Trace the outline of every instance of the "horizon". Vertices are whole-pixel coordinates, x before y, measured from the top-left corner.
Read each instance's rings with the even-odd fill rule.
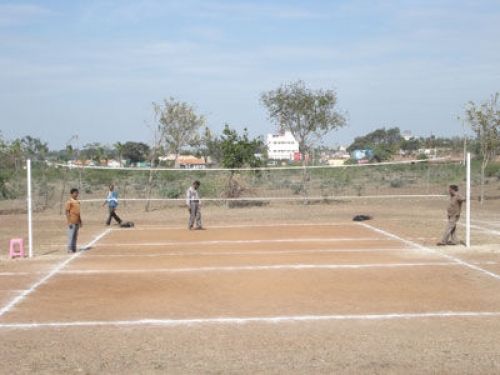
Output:
[[[225,123],[239,131],[247,127],[251,136],[264,135],[275,130],[259,100],[259,94],[300,78],[312,89],[334,89],[338,97],[338,109],[348,113],[348,125],[324,138],[324,144],[330,146],[350,144],[356,138],[379,128],[399,127],[402,132],[409,130],[416,136],[452,137],[470,133],[457,118],[468,101],[483,102],[500,89],[500,51],[498,46],[500,3],[493,1],[400,1],[315,1],[305,4],[298,1],[214,1],[189,0],[184,2],[151,0],[123,1],[66,1],[58,0],[19,2],[0,0],[0,98],[0,121],[3,137],[13,139],[29,135],[49,143],[49,149],[63,149],[74,134],[79,134],[79,146],[96,142],[106,145],[127,141],[152,143],[153,103],[172,96],[193,105],[198,113],[206,117],[208,127],[219,135]]]

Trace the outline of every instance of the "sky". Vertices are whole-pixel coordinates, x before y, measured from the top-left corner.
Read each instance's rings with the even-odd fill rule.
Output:
[[[28,135],[41,138],[52,149],[64,148],[68,142],[77,147],[94,142],[110,145],[127,141],[152,142],[155,123],[152,103],[171,97],[190,104],[206,118],[208,127],[219,134],[225,123],[240,131],[246,127],[254,137],[276,130],[260,100],[261,93],[300,79],[311,89],[334,89],[338,97],[338,109],[347,113],[348,125],[321,140],[326,145],[348,145],[356,137],[382,127],[398,127],[419,136],[461,136],[464,128],[458,119],[468,101],[483,102],[500,89],[500,1],[496,0],[329,0],[294,1],[164,0],[84,0],[0,1],[0,131],[4,138],[11,139]]]

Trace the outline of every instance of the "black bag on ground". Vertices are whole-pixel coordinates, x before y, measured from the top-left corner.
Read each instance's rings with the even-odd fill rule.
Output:
[[[372,216],[366,215],[357,215],[353,217],[353,221],[363,221],[372,219]]]

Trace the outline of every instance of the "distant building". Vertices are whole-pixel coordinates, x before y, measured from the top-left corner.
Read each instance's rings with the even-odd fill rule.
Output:
[[[287,160],[291,161],[296,160],[301,157],[299,153],[299,145],[294,137],[291,132],[285,131],[284,133],[274,134],[268,134],[266,139],[266,143],[268,154],[268,160]]]
[[[107,161],[106,166],[112,168],[118,168],[122,166],[122,162],[121,164],[119,161],[112,159],[111,159]]]
[[[204,159],[202,158],[198,158],[192,155],[179,155],[176,160],[175,163],[175,168],[184,169],[206,169],[206,163]]]
[[[402,132],[402,136],[405,141],[409,141],[410,140],[414,137],[411,131],[407,130],[406,130]]]

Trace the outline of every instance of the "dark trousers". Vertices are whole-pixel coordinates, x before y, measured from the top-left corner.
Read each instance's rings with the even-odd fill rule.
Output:
[[[106,222],[106,225],[110,225],[111,223],[112,218],[114,218],[119,225],[122,221],[116,213],[116,209],[110,207],[109,210],[109,214],[108,218]]]

